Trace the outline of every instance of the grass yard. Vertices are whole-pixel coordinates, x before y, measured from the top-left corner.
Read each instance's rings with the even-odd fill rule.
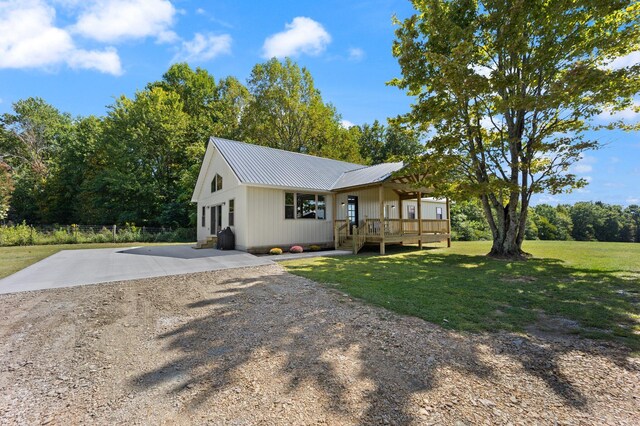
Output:
[[[162,243],[89,243],[85,244],[72,244],[50,245],[17,246],[9,247],[0,247],[0,279],[10,275],[26,267],[58,252],[62,250],[94,249],[99,248],[109,248],[126,247],[150,245],[165,245]],[[175,243],[164,243],[167,244],[177,244]]]
[[[403,314],[416,316],[452,329],[464,331],[493,331],[498,330],[580,334],[586,337],[619,341],[636,352],[640,351],[640,244],[622,243],[525,241],[524,249],[535,256],[526,262],[511,262],[490,259],[483,255],[491,249],[489,242],[454,242],[451,248],[434,248],[421,251],[407,247],[390,248],[386,257],[374,253],[362,253],[357,256],[342,256],[296,260],[283,263],[289,272],[328,284],[352,296]]]

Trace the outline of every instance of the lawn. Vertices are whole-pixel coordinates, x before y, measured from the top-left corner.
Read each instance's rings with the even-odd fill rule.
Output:
[[[86,244],[72,244],[50,245],[19,246],[7,247],[0,247],[0,279],[10,275],[26,267],[58,252],[62,250],[73,250],[84,249],[107,248],[128,247],[150,245],[162,245],[163,243],[90,243]],[[175,243],[165,243],[168,244],[177,244]]]
[[[517,332],[568,333],[621,342],[636,352],[640,350],[640,244],[620,243],[525,241],[524,249],[534,255],[532,259],[522,262],[513,262],[490,259],[483,255],[489,251],[490,242],[454,242],[451,248],[433,248],[420,251],[410,247],[391,249],[385,257],[373,252],[350,256],[342,256],[296,260],[283,263],[289,272],[327,284],[355,297],[400,313],[419,317],[447,328],[463,331],[486,331],[505,330]]]

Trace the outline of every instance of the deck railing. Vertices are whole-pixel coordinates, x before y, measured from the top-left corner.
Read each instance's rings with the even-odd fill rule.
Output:
[[[371,236],[382,236],[383,232],[385,236],[418,235],[419,231],[419,219],[385,219],[381,221],[378,219],[367,219],[363,221],[359,230],[360,234]],[[448,221],[443,219],[422,219],[422,230],[423,234],[449,233],[449,228]]]
[[[335,220],[334,226],[335,248],[342,246],[349,235],[349,228],[347,220]]]

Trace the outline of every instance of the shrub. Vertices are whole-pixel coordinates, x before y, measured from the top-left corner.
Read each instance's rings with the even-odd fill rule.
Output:
[[[295,245],[296,246],[292,246],[289,250],[290,253],[301,253],[303,252],[303,248],[301,246]]]
[[[321,249],[321,247],[317,245],[311,245],[309,248],[310,251],[320,251]]]
[[[271,250],[270,248],[269,254],[274,255],[281,255],[283,252],[281,248],[272,248]]]

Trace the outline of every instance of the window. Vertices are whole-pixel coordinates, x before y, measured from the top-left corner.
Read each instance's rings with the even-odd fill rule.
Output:
[[[324,195],[297,193],[291,193],[287,192],[285,195],[285,219],[318,219],[322,220],[326,219],[326,201]]]
[[[223,180],[221,176],[217,174],[216,174],[212,180],[211,183],[211,193],[213,193],[217,191],[222,190],[222,184]]]
[[[410,219],[416,219],[416,206],[410,205],[408,205],[407,208],[407,218]]]
[[[232,199],[228,201],[230,202],[229,203],[228,222],[228,226],[234,226],[234,212],[235,208],[234,203],[235,205],[235,201],[236,200]]]
[[[294,194],[292,193],[285,193],[285,218],[288,219],[294,219],[295,217],[295,201]]]
[[[442,207],[436,207],[436,219],[443,219],[443,211]]]
[[[206,226],[206,209],[203,205],[202,209],[201,224],[202,227],[204,227]]]
[[[316,219],[316,196],[313,194],[302,194],[298,193],[296,199],[296,218],[301,219]]]

